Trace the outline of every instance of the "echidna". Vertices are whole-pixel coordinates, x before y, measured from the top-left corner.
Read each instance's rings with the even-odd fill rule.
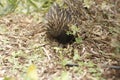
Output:
[[[72,35],[68,35],[65,33],[69,30],[69,26],[68,26],[71,20],[71,16],[69,12],[65,9],[60,7],[57,3],[54,3],[52,7],[50,9],[46,15],[47,25],[48,25],[47,30],[47,35],[52,38],[59,42],[60,43],[65,44],[69,43],[74,40],[74,36]]]

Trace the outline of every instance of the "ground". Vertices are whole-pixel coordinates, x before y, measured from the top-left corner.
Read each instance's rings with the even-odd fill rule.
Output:
[[[57,42],[49,40],[46,36],[46,28],[44,24],[44,14],[35,12],[32,13],[27,15],[28,14],[20,14],[12,13],[7,15],[0,18],[0,80],[30,80],[25,78],[27,77],[34,76],[34,79],[31,80],[42,80],[72,80],[119,80],[120,78],[120,58],[119,47],[116,48],[116,46],[111,48],[112,47],[108,45],[112,43],[105,43],[107,40],[98,40],[101,38],[96,37],[96,39],[94,39],[99,41],[97,42],[91,40],[91,39],[87,40],[87,39],[83,40],[80,44],[78,40],[78,44],[77,41],[71,44],[62,45]],[[113,37],[107,38],[109,42],[109,38],[114,43],[118,42],[118,46],[120,38],[117,34],[116,36],[119,38]],[[116,26],[120,24],[119,18],[117,18],[115,22]],[[119,32],[120,26],[118,26],[116,32]],[[101,25],[96,25],[98,30]],[[115,15],[119,17],[119,14]],[[106,36],[102,36],[103,39]],[[97,34],[97,32],[94,33]]]

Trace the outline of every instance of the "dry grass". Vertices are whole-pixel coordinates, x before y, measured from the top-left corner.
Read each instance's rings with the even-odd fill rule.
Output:
[[[120,41],[119,33],[120,27],[120,14],[119,5],[115,5],[116,9],[112,10],[116,10],[114,14],[112,13],[108,13],[108,12],[104,15],[108,16],[112,16],[107,19],[103,19],[103,13],[100,13],[96,8],[92,10],[94,11],[95,10],[97,15],[92,15],[92,13],[91,12],[91,16],[95,17],[94,22],[87,19],[86,21],[82,21],[82,25],[80,26],[85,26],[87,31],[84,35],[80,32],[78,32],[78,34],[84,38],[80,44],[74,42],[73,44],[67,45],[62,45],[58,43],[53,41],[49,41],[46,37],[44,23],[43,24],[44,19],[42,14],[38,13],[33,13],[28,15],[22,14],[10,14],[6,16],[1,17],[0,20],[0,72],[0,76],[1,80],[5,77],[10,77],[14,79],[12,80],[25,80],[25,77],[27,69],[29,65],[34,64],[37,66],[38,76],[39,76],[39,80],[69,80],[67,79],[74,80],[105,80],[103,79],[119,80],[120,68],[119,70],[113,69],[111,69],[111,65],[119,65],[120,67],[120,55],[119,51],[120,47],[119,45]],[[71,67],[68,65],[78,65],[80,66]]]

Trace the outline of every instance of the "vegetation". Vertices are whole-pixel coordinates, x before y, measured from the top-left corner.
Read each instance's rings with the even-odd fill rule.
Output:
[[[62,45],[55,41],[52,41],[46,38],[46,29],[44,26],[46,21],[44,17],[52,3],[56,1],[59,5],[63,5],[63,0],[1,0],[0,3],[0,79],[3,80],[66,80],[70,79],[71,80],[106,80],[110,79],[115,80],[119,80],[120,78],[119,73],[120,75],[120,18],[120,0],[81,0],[84,6],[80,8],[83,12],[81,17],[82,24],[78,26],[71,25],[70,29],[67,33],[68,35],[71,34],[75,36],[75,41],[71,44]],[[89,12],[84,12],[85,10]],[[84,30],[87,32],[82,32]],[[66,4],[65,8],[68,5]]]

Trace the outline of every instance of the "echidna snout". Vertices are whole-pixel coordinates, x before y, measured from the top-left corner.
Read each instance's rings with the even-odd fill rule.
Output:
[[[74,35],[67,35],[66,32],[61,32],[61,34],[53,38],[60,43],[64,44],[71,43],[75,41],[75,39]]]

